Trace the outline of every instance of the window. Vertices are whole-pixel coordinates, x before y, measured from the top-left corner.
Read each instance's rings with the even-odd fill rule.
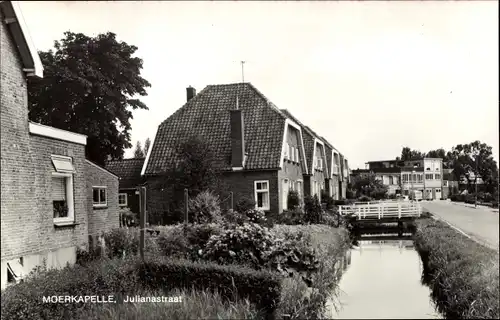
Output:
[[[289,145],[289,150],[290,160],[293,161],[294,161],[294,156],[295,154],[293,148],[294,150],[293,146]]]
[[[53,164],[56,172],[52,172],[51,187],[51,197],[53,208],[53,217],[55,223],[66,222],[70,222],[74,221],[74,210],[73,187],[73,174],[75,171],[72,162],[72,158],[64,156],[52,155],[51,158]]]
[[[437,166],[435,170],[438,171],[441,169],[438,167]]]
[[[257,209],[265,210],[269,210],[270,208],[269,195],[269,183],[266,179],[266,181],[255,181],[254,184],[255,200]]]
[[[425,179],[428,180],[433,180],[433,174],[425,174]]]
[[[441,189],[436,189],[436,193],[441,193]]]
[[[296,162],[300,162],[299,158],[300,160],[299,154],[299,150],[300,149],[296,148],[295,149],[296,157],[295,155]]]
[[[443,181],[443,186],[446,187],[448,187],[448,181],[446,180]]]
[[[127,206],[128,202],[127,204],[127,193],[119,193],[118,198],[118,202],[119,206]]]
[[[318,170],[322,170],[322,161],[321,157],[318,157],[317,160],[317,168]]]
[[[288,151],[289,153],[289,145],[287,142],[284,149],[284,158],[285,160],[289,158]]]
[[[421,174],[417,174],[417,182],[422,182],[423,180],[423,175]]]
[[[394,177],[393,176],[389,176],[389,184],[392,185],[394,184]]]
[[[429,167],[425,170],[430,171],[431,169]]]
[[[102,186],[94,186],[93,189],[93,206],[96,207],[106,207],[107,205],[107,191],[106,187]]]
[[[440,174],[436,174],[434,175],[436,180],[437,180],[441,179],[441,175]]]
[[[288,179],[283,179],[282,186],[282,193],[283,199],[282,197],[283,205],[283,210],[287,210],[288,208],[287,203],[288,205],[288,196],[290,188],[290,184]]]
[[[404,174],[402,175],[403,181],[404,182],[408,182],[409,178],[409,175],[408,174]]]

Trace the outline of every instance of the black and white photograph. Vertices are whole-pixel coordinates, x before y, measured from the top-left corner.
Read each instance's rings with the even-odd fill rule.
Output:
[[[277,320],[312,319],[500,319],[499,254],[499,1],[171,1],[0,1],[1,320],[117,320],[256,319]]]

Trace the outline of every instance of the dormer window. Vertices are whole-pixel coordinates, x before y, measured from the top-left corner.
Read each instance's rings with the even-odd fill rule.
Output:
[[[323,166],[322,160],[319,156],[317,159],[316,169],[321,170],[322,170]]]
[[[290,159],[291,161],[295,161],[294,158],[295,156],[294,151],[294,147],[290,145],[289,146],[289,151]]]
[[[287,142],[284,149],[284,157],[285,161],[287,159],[289,159],[289,145]]]
[[[296,161],[296,162],[300,162],[299,152],[298,148],[295,148],[296,159],[295,157]]]

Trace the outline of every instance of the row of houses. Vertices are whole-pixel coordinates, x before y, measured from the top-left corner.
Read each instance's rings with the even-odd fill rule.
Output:
[[[432,200],[447,199],[453,189],[458,188],[458,182],[453,178],[452,169],[443,169],[443,160],[440,158],[426,158],[422,159],[402,161],[396,160],[371,161],[366,163],[367,168],[352,170],[352,176],[361,176],[373,173],[382,183],[388,187],[388,195],[398,194],[407,195],[412,191],[418,191],[422,192],[422,197],[427,200]]]
[[[159,191],[150,187],[150,182],[174,165],[178,159],[174,149],[177,143],[190,134],[196,134],[203,137],[205,142],[218,155],[222,169],[222,179],[233,193],[235,202],[242,197],[253,199],[257,208],[270,212],[281,212],[288,209],[287,202],[289,190],[296,190],[301,198],[307,195],[317,195],[320,200],[323,189],[330,196],[337,200],[345,198],[350,175],[349,165],[346,157],[328,141],[298,120],[289,110],[278,108],[250,83],[234,83],[236,84],[210,85],[197,94],[195,89],[191,87],[186,88],[187,100],[185,104],[159,125],[156,135],[145,159],[127,159],[108,162],[106,168],[121,177],[120,188],[121,205],[128,205],[134,212],[138,212],[138,195],[135,188],[144,184],[147,188],[147,211],[151,213],[164,210],[162,204],[158,205]]]
[[[19,281],[34,268],[41,265],[51,268],[60,268],[75,262],[78,248],[87,249],[97,242],[101,233],[120,225],[119,207],[130,207],[135,213],[139,210],[138,186],[145,185],[147,189],[147,211],[158,210],[148,205],[157,196],[148,183],[178,161],[174,149],[177,142],[191,132],[201,135],[219,157],[223,168],[223,179],[233,193],[235,201],[243,197],[255,199],[256,207],[266,211],[281,212],[286,209],[289,190],[296,190],[301,196],[316,195],[320,198],[322,189],[337,200],[345,197],[349,174],[349,165],[345,156],[328,141],[300,122],[287,110],[279,109],[251,84],[210,85],[197,94],[194,88],[187,88],[187,103],[161,124],[145,159],[130,159],[109,162],[105,169],[85,158],[87,136],[31,122],[28,118],[28,98],[27,85],[29,77],[43,77],[43,66],[28,33],[17,3],[10,1],[0,1],[0,41],[1,172],[1,288]]]
[[[1,288],[19,281],[34,268],[44,264],[49,268],[61,268],[76,261],[77,248],[87,249],[97,241],[98,235],[105,231],[119,226],[118,205],[119,177],[85,158],[86,136],[35,123],[28,121],[28,102],[27,81],[29,77],[43,77],[43,67],[36,50],[31,42],[17,4],[9,1],[0,1],[0,99],[1,121],[0,133],[1,161]]]

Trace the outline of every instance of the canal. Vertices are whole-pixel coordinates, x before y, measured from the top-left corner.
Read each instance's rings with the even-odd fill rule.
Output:
[[[348,319],[378,318],[383,319],[443,319],[436,310],[430,294],[430,289],[421,283],[422,275],[422,263],[418,253],[414,248],[411,233],[386,227],[382,229],[366,229],[356,233],[353,243],[353,247],[346,253],[341,267],[344,271],[336,294],[328,303],[328,311],[327,318]]]

